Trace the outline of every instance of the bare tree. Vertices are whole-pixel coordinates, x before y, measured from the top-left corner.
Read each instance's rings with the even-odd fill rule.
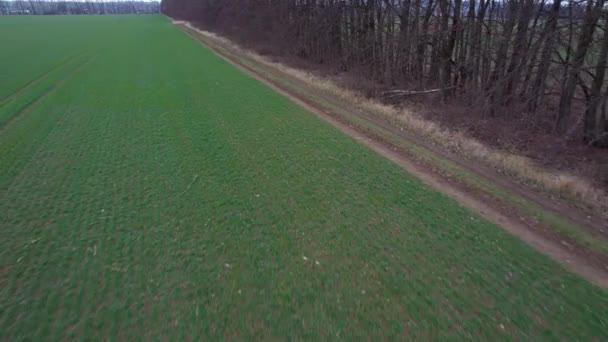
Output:
[[[580,131],[584,141],[598,145],[607,132],[604,122],[606,57],[605,53],[606,0],[315,0],[167,0],[162,3],[162,11],[171,16],[194,21],[199,25],[276,54],[288,55],[344,71],[356,70],[357,76],[383,85],[405,89],[401,94],[440,94],[445,101],[451,101],[454,97],[465,98],[470,106],[485,104],[483,111],[495,115],[509,115],[513,108],[520,108],[531,117],[550,112],[550,106],[560,102],[554,128],[564,136],[580,121],[570,119],[586,117]],[[442,91],[428,93],[429,89]]]

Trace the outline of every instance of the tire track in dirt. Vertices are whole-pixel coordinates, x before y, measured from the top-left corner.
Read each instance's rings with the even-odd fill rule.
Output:
[[[431,167],[402,152],[395,146],[351,124],[343,122],[321,108],[311,101],[296,95],[272,81],[272,80],[197,38],[192,31],[199,33],[197,29],[185,22],[173,22],[179,27],[183,28],[186,34],[244,73],[256,79],[275,91],[333,126],[399,166],[406,171],[417,177],[435,190],[443,193],[458,202],[462,206],[479,214],[486,219],[504,229],[544,255],[548,256],[570,271],[577,274],[598,286],[608,289],[608,271],[605,266],[595,261],[591,262],[584,253],[578,253],[565,247],[561,242],[548,238],[520,219],[499,206],[492,205],[491,201],[484,200],[459,186],[456,182],[445,177]]]

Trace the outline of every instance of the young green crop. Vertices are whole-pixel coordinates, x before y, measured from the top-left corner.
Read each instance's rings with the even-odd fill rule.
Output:
[[[62,37],[66,52],[45,56],[46,67],[31,73],[16,53],[1,57],[21,69],[19,81],[3,78],[0,84],[6,98],[71,56],[81,58],[36,103],[6,123],[0,132],[0,299],[0,330],[9,340],[59,340],[80,338],[133,340],[268,339],[287,337],[298,339],[438,339],[446,337],[484,339],[600,339],[608,335],[608,293],[571,274],[510,235],[434,191],[389,162],[218,58],[160,16],[0,17],[1,27],[34,29],[44,38],[23,35],[19,48],[45,57],[44,41]]]

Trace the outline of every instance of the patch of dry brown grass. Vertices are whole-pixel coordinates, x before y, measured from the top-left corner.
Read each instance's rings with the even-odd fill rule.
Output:
[[[595,188],[591,183],[580,177],[568,173],[555,171],[544,168],[528,158],[487,146],[479,141],[459,132],[453,131],[442,127],[436,123],[423,118],[414,111],[388,105],[372,99],[366,98],[357,92],[340,87],[334,81],[272,61],[270,59],[243,48],[229,40],[214,33],[198,29],[186,22],[173,22],[194,30],[224,47],[228,47],[240,55],[244,55],[256,62],[297,79],[316,89],[329,93],[338,98],[358,106],[368,112],[397,122],[404,129],[431,142],[448,150],[489,165],[510,176],[563,198],[583,203],[589,208],[603,212],[608,208],[608,194],[600,189]]]

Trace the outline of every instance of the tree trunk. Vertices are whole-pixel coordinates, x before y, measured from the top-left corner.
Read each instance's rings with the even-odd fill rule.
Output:
[[[595,69],[595,78],[591,88],[589,101],[586,109],[584,123],[584,138],[586,143],[599,146],[608,147],[608,134],[606,118],[600,107],[602,100],[602,88],[604,85],[605,76],[607,67],[608,51],[608,15],[604,22],[604,31],[601,48],[598,59],[598,63]]]
[[[596,24],[602,12],[602,8],[605,0],[588,0],[582,31],[580,35],[574,57],[571,63],[570,71],[568,75],[562,91],[558,114],[556,120],[556,129],[560,134],[564,134],[568,128],[568,119],[570,115],[573,97],[575,92],[576,86],[579,82],[580,73],[587,53],[592,42]]]
[[[513,30],[515,26],[516,18],[519,11],[520,3],[517,1],[524,1],[522,0],[508,0],[507,5],[508,9],[506,22],[503,28],[503,38],[499,46],[496,56],[495,66],[490,77],[489,83],[487,85],[488,90],[490,90],[490,112],[494,114],[499,98],[503,95],[502,88],[503,90],[502,84],[505,73],[505,68]]]
[[[512,94],[519,84],[524,62],[529,52],[526,48],[527,42],[527,34],[533,8],[533,0],[526,0],[520,10],[513,51],[510,63],[507,69],[507,81],[506,81],[502,96],[503,97],[502,101],[504,105],[508,105],[512,98]]]
[[[540,39],[542,44],[543,39],[544,41],[544,46],[540,56],[539,65],[535,79],[529,93],[529,110],[534,112],[543,101],[546,81],[551,61],[551,55],[553,52],[557,33],[556,30],[561,3],[561,0],[554,0],[542,34]]]

